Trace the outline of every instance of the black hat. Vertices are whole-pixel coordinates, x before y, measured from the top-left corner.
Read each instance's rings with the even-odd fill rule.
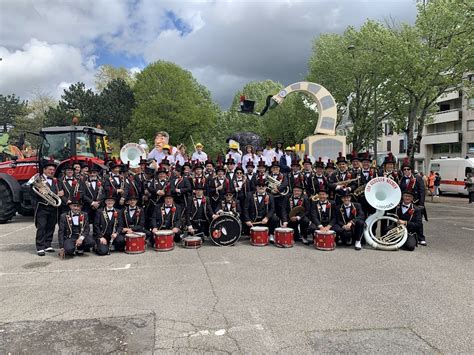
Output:
[[[349,191],[344,189],[342,189],[338,190],[338,193],[337,193],[340,197],[351,196],[350,192]]]
[[[110,170],[112,170],[117,167],[121,167],[119,166],[121,165],[119,161],[114,157],[113,159],[109,161],[108,165]]]
[[[412,189],[407,189],[403,191],[402,190],[402,195],[404,194],[408,194],[414,197],[415,195]]]
[[[198,168],[202,169],[204,168],[202,162],[198,160],[196,160],[193,167],[193,170],[200,169]]]
[[[406,157],[403,162],[401,168],[401,169],[408,168],[413,169],[410,163],[410,161],[408,157]]]
[[[308,163],[312,165],[312,161],[311,160],[308,156],[309,155],[305,155],[303,160],[303,164],[307,164]]]
[[[319,157],[318,161],[315,162],[315,168],[323,168],[324,170],[324,163],[321,159],[321,157]]]
[[[303,186],[301,179],[296,179],[294,180],[293,191],[296,188],[298,188],[302,190],[304,189]]]
[[[68,205],[73,204],[77,204],[82,205],[83,203],[82,201],[80,192],[78,192],[68,201]]]
[[[243,169],[241,164],[239,163],[235,169],[234,172],[241,171],[243,174],[244,170],[245,169]]]
[[[48,166],[54,166],[56,169],[57,165],[57,164],[53,158],[49,158],[51,159],[43,159],[42,162],[42,168],[46,168]]]
[[[148,160],[146,159],[141,158],[139,162],[139,165],[144,165],[148,164]]]
[[[291,160],[291,166],[300,166],[300,159],[297,155],[293,154]]]
[[[391,152],[389,152],[387,156],[384,159],[383,164],[391,163],[395,164],[396,163],[395,158]]]
[[[208,158],[205,162],[205,165],[211,164],[214,168],[215,166],[215,164],[212,159]]]
[[[183,167],[187,167],[186,166],[190,168],[192,167],[191,162],[189,161],[185,161],[183,165]]]
[[[354,149],[350,155],[350,160],[351,162],[356,161],[354,160],[360,161],[360,156]]]
[[[264,178],[260,177],[257,180],[257,186],[260,187],[264,187],[266,186],[266,182]]]
[[[343,156],[341,152],[339,152],[339,155],[338,155],[336,163],[338,164],[341,163],[347,163],[346,157]]]
[[[246,165],[247,168],[250,167],[254,168],[255,166],[252,160],[249,160]]]
[[[333,161],[329,159],[327,163],[326,164],[326,168],[330,168],[335,169],[335,165]]]
[[[197,183],[193,186],[193,190],[205,190],[205,188],[203,184],[201,183]]]
[[[367,151],[363,153],[362,152],[360,159],[362,161],[369,161],[369,162],[371,161],[371,157],[368,151]]]
[[[156,169],[156,174],[165,173],[166,173],[167,175],[168,171],[160,162],[160,164],[157,170]]]
[[[126,198],[126,201],[128,201],[132,199],[134,199],[138,200],[138,195],[137,197],[136,192],[134,188],[130,188],[128,191]]]
[[[240,96],[240,104],[241,112],[246,113],[253,113],[254,109],[255,101],[249,100],[248,101],[244,95]]]
[[[262,166],[266,168],[266,166],[265,162],[261,157],[260,159],[257,166],[259,167],[263,167]]]
[[[71,170],[75,169],[73,167],[73,163],[71,160],[69,161],[63,165],[62,169],[63,171],[67,170]]]
[[[165,194],[164,197],[173,197],[172,193],[171,192],[171,186],[168,182],[165,187],[165,192],[164,190]]]
[[[220,161],[219,163],[218,161],[218,164],[215,170],[216,170],[216,173],[220,171],[222,171],[226,172],[226,170]]]
[[[110,185],[106,192],[106,195],[104,200],[112,199],[116,201],[118,200],[118,196],[115,190],[112,185]]]
[[[276,167],[274,166],[279,167],[280,167],[280,165],[276,158],[275,156],[271,164],[271,167]]]
[[[320,184],[319,189],[319,193],[322,192],[326,192],[324,193],[328,194],[328,188],[326,184]]]
[[[148,167],[148,165],[145,169],[145,174],[152,175],[156,174],[155,173],[155,169],[151,167]]]
[[[125,164],[120,164],[120,172],[127,172],[129,169],[129,163]]]
[[[169,165],[168,166],[172,164],[170,162],[166,157],[161,160],[161,164],[165,165]]]
[[[233,156],[229,156],[226,162],[226,165],[233,164],[235,165],[235,160],[231,157]]]

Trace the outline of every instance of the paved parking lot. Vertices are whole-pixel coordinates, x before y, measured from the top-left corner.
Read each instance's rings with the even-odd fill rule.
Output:
[[[162,352],[285,353],[334,352],[451,353],[472,352],[472,244],[474,233],[474,207],[461,198],[442,197],[427,206],[430,220],[424,227],[429,245],[413,251],[386,252],[367,249],[358,252],[348,248],[339,248],[332,252],[322,252],[306,246],[298,245],[291,249],[281,249],[271,246],[260,248],[251,246],[245,238],[233,247],[204,246],[196,251],[178,248],[170,252],[159,253],[149,249],[141,255],[114,254],[102,258],[91,254],[62,261],[55,255],[36,256],[34,248],[34,228],[31,218],[17,217],[14,222],[0,226],[0,353],[105,352],[121,351],[143,353]]]

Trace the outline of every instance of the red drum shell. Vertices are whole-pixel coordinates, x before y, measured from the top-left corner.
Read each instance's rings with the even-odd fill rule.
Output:
[[[154,249],[157,251],[170,251],[174,249],[174,232],[171,230],[163,230],[156,232],[154,235]]]
[[[294,231],[290,228],[276,228],[275,231],[275,245],[279,247],[288,248],[294,247],[293,246],[294,242],[293,235]]]
[[[314,236],[314,247],[319,250],[329,251],[333,251],[336,247],[336,239],[335,241],[336,233],[333,231],[329,231],[325,232],[321,231],[315,231]]]
[[[199,237],[194,237],[190,236],[192,237],[184,237],[182,241],[182,245],[184,248],[191,249],[197,249],[201,247],[202,245],[202,239]]]
[[[250,230],[250,243],[254,246],[265,246],[269,244],[269,229],[266,227],[252,227]]]
[[[125,253],[130,254],[135,254],[144,253],[145,251],[146,243],[145,238],[145,234],[143,233],[130,233],[125,235]]]

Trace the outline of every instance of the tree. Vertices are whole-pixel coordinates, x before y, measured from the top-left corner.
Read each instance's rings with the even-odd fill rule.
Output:
[[[81,125],[85,125],[96,126],[102,122],[100,100],[99,96],[90,89],[86,89],[84,83],[79,82],[75,84],[72,84],[69,88],[64,90],[64,94],[62,95],[57,107],[51,107],[46,113],[46,121],[48,125],[70,125],[73,116],[79,117]]]
[[[0,125],[3,126],[3,132],[7,132],[8,130],[16,125],[18,118],[25,116],[27,113],[27,101],[21,99],[13,94],[5,96],[0,94]]]
[[[111,65],[101,65],[98,69],[95,75],[96,81],[95,80],[96,87],[99,92],[103,90],[108,84],[110,82],[116,79],[121,79],[127,83],[129,87],[133,87],[135,83],[136,79],[136,75],[128,69],[124,67],[115,67]]]
[[[119,140],[121,147],[126,143],[125,138],[129,134],[124,132],[129,124],[131,119],[133,109],[135,105],[135,101],[133,92],[128,84],[122,79],[114,79],[107,84],[107,85],[100,94],[100,98],[103,121],[111,138]]]
[[[399,125],[407,135],[407,153],[413,165],[414,155],[421,143],[423,129],[432,110],[436,108],[436,99],[449,88],[454,88],[460,85],[466,72],[473,69],[474,52],[473,48],[474,28],[472,24],[472,15],[474,8],[471,1],[463,0],[433,0],[418,6],[419,11],[415,26],[403,25],[399,28],[391,28],[391,35],[384,38],[381,48],[387,60],[386,65],[394,68],[392,77],[388,84],[396,90],[403,91],[403,100],[392,101],[392,105],[398,107],[400,114],[398,115]],[[415,126],[418,132],[415,135]]]
[[[345,113],[354,125],[348,136],[348,142],[353,144],[353,150],[360,151],[374,144],[374,129],[380,126],[380,122],[388,117],[393,113],[394,109],[385,98],[390,95],[398,97],[397,93],[393,91],[387,92],[386,80],[391,74],[391,68],[387,68],[376,41],[389,35],[388,29],[380,24],[373,21],[367,21],[358,31],[352,27],[348,27],[342,35],[334,34],[323,34],[314,41],[313,53],[309,61],[309,69],[308,80],[321,84],[329,90],[338,104],[339,122]],[[348,97],[351,96],[352,100],[348,110],[347,106]]]
[[[216,104],[212,102],[209,91],[197,82],[190,72],[183,69],[176,64],[164,61],[159,61],[149,65],[138,75],[134,90],[136,105],[129,128],[132,139],[144,138],[152,143],[154,135],[157,131],[164,130],[170,134],[171,143],[175,144],[184,143],[190,146],[190,135],[196,140],[203,138],[204,132],[214,131],[219,110]]]

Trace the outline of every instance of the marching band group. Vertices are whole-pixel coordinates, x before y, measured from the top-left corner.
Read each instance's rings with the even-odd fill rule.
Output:
[[[243,158],[233,145],[224,159],[211,160],[202,150],[202,144],[196,144],[197,150],[190,161],[181,159],[166,144],[160,152],[153,150],[147,159],[141,159],[136,169],[113,159],[107,163],[107,169],[87,162],[69,162],[56,172],[57,167],[53,161],[45,161],[37,178],[62,200],[61,207],[54,207],[38,195],[33,194],[35,210],[36,240],[37,254],[41,256],[54,251],[52,244],[55,227],[59,222],[58,237],[60,255],[80,255],[93,249],[98,255],[106,255],[113,251],[125,251],[125,234],[135,232],[145,233],[149,243],[153,244],[153,235],[161,230],[172,230],[175,242],[179,242],[184,234],[208,237],[210,223],[224,212],[240,218],[245,236],[253,226],[267,226],[272,243],[274,239],[274,230],[279,227],[293,228],[295,240],[308,245],[316,231],[335,231],[338,244],[352,246],[359,251],[362,247],[365,218],[375,212],[364,196],[364,188],[369,181],[379,176],[389,177],[400,186],[402,197],[398,206],[392,211],[406,227],[410,236],[402,248],[413,251],[417,244],[426,245],[422,220],[425,196],[423,180],[413,174],[413,168],[406,160],[397,171],[395,158],[389,153],[380,168],[374,167],[369,153],[354,153],[347,157],[340,154],[334,161],[323,162],[320,157],[315,163],[307,155],[302,160],[288,147],[284,149],[281,143],[275,152],[268,143],[266,149],[247,147]]]

